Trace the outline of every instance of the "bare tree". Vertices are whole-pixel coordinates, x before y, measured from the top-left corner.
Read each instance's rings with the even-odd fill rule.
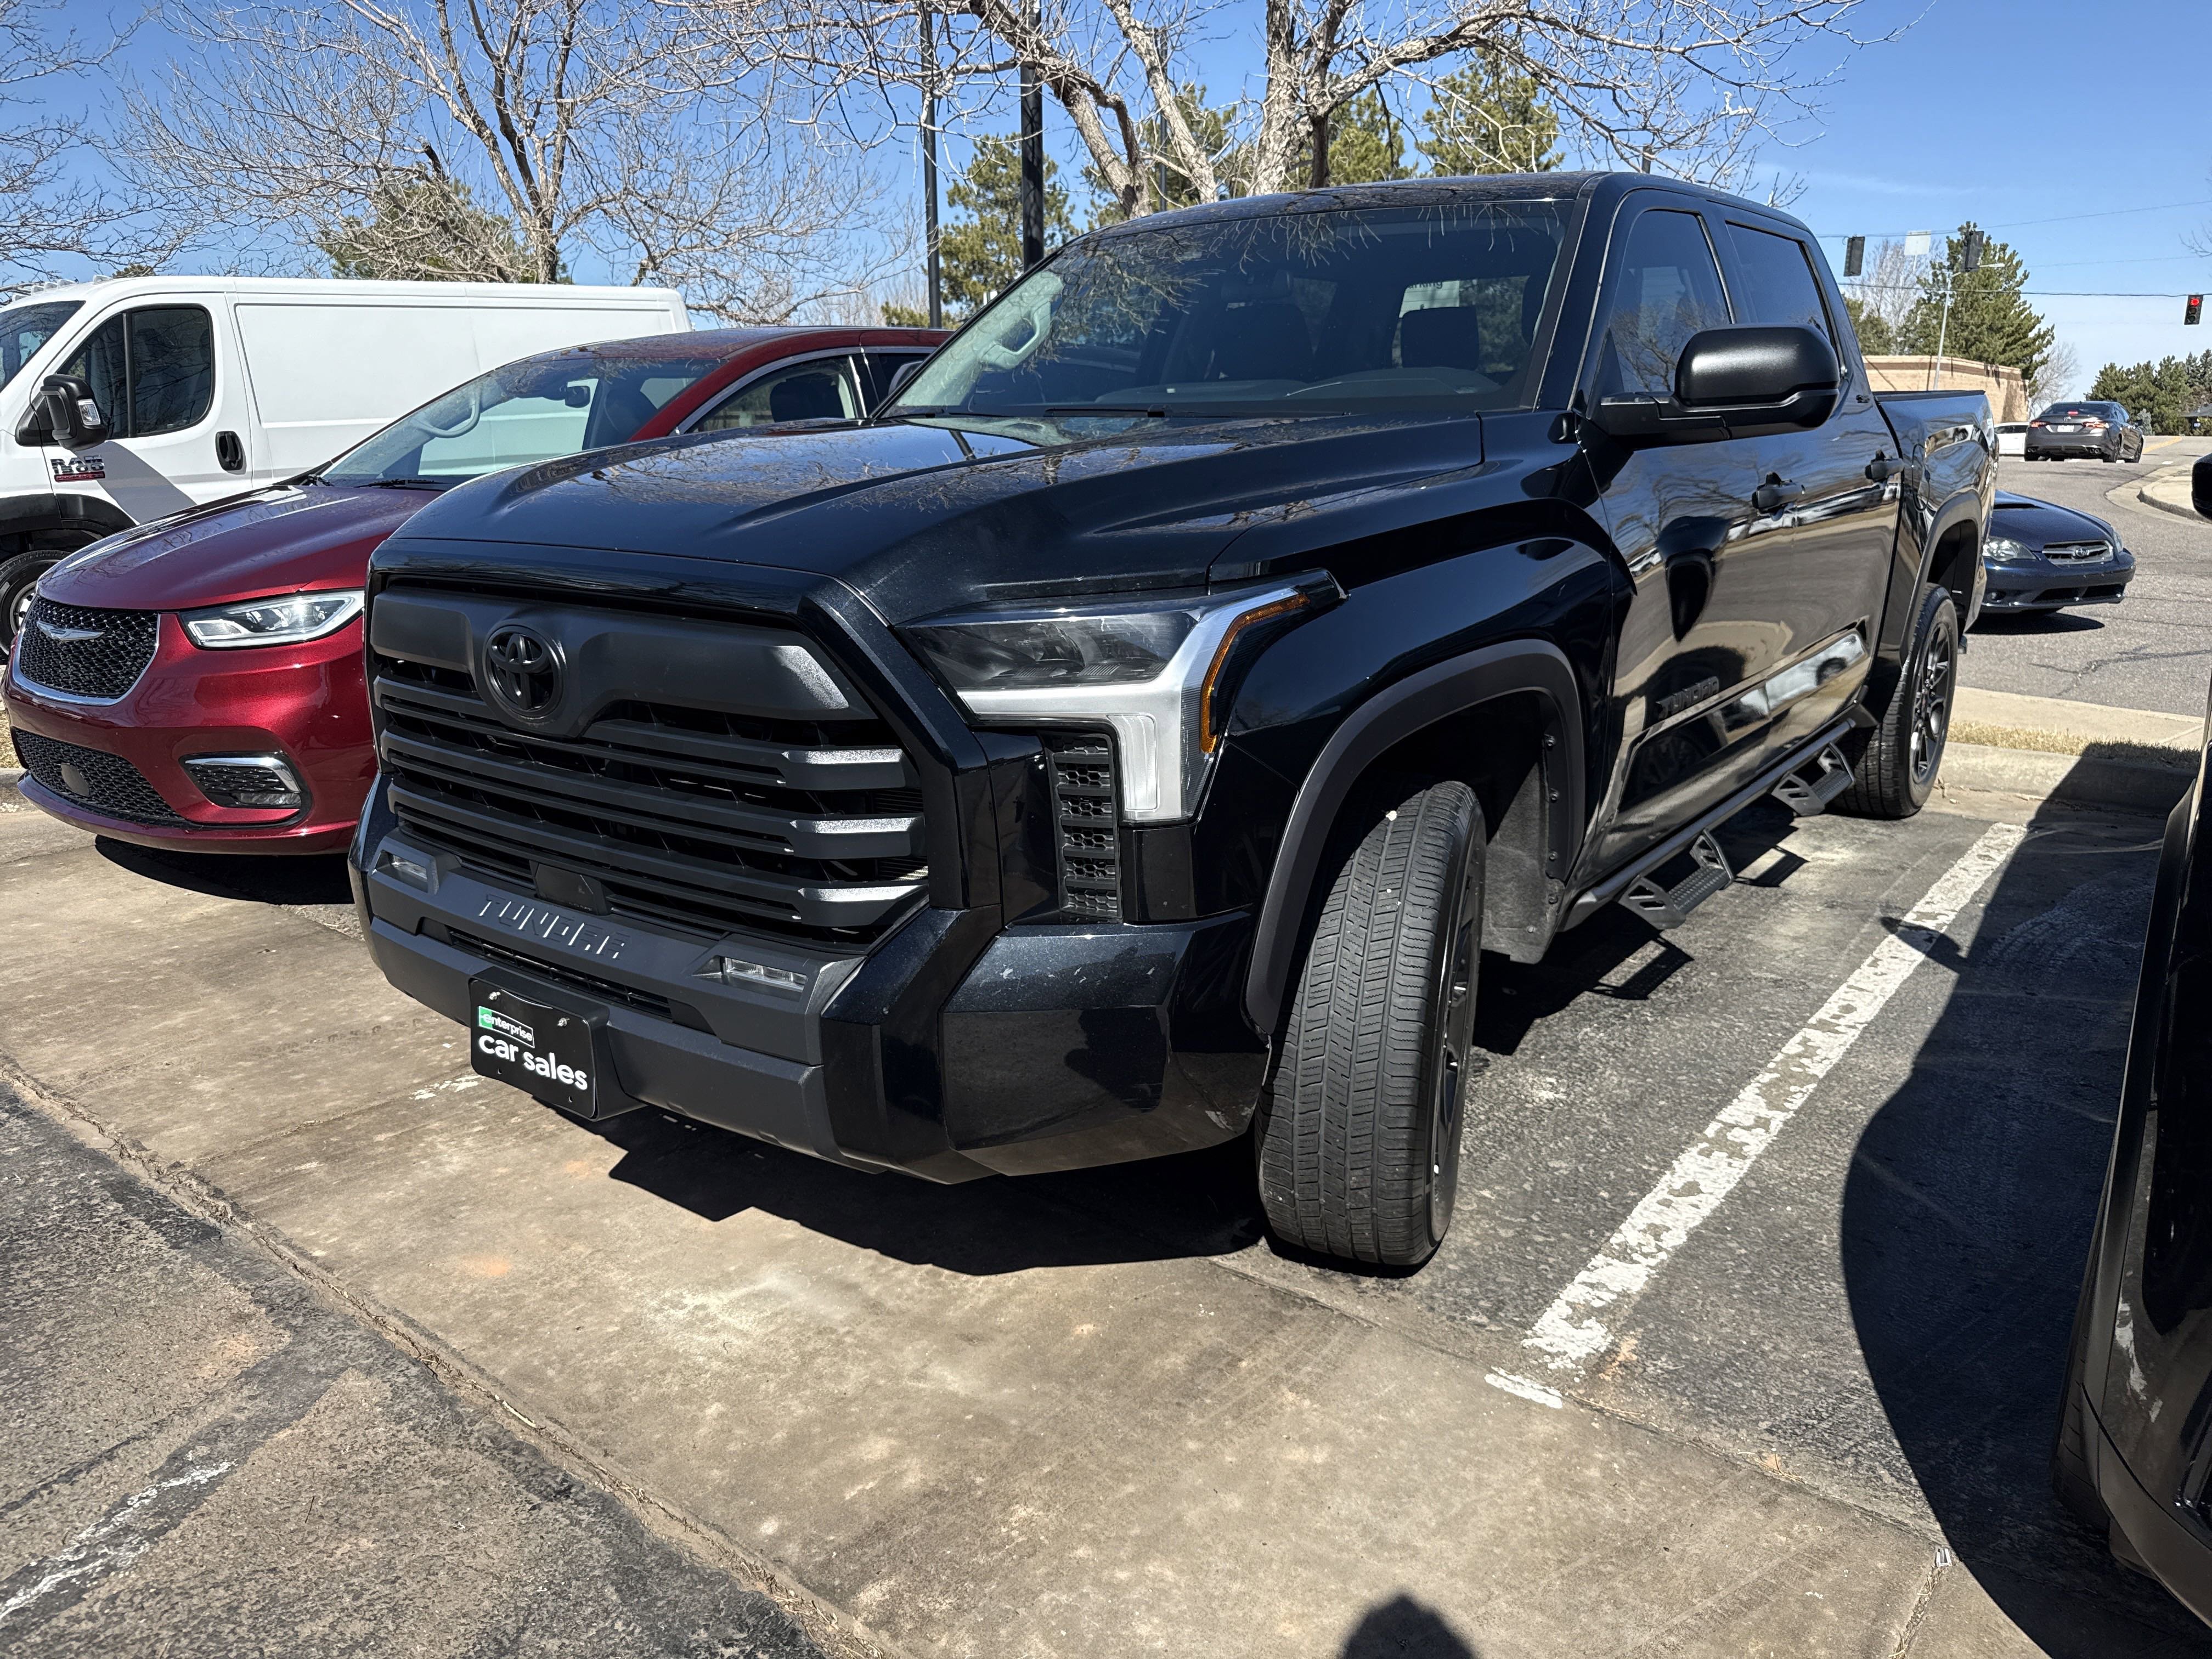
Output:
[[[0,284],[51,276],[59,262],[73,255],[106,264],[160,258],[167,251],[162,238],[139,221],[142,202],[70,172],[71,153],[83,149],[87,135],[84,125],[53,113],[41,100],[71,77],[104,64],[121,42],[112,33],[89,44],[65,27],[62,0],[0,0]]]
[[[205,219],[219,216],[300,246],[321,246],[343,270],[540,283],[568,279],[585,254],[596,254],[619,280],[679,283],[698,307],[735,319],[774,320],[871,282],[862,242],[873,198],[863,159],[784,120],[764,78],[732,70],[716,55],[719,43],[683,9],[610,0],[324,0],[317,3],[171,9],[167,22],[194,48],[191,61],[176,63],[134,120],[137,177]]]
[[[1865,331],[1878,336],[1880,344],[1867,347],[1871,351],[1891,351],[1923,289],[1923,273],[1928,263],[1926,258],[1908,255],[1901,240],[1886,240],[1876,246],[1872,264],[1861,278],[1844,279],[1843,285],[1848,296],[1857,302],[1866,317],[1877,320],[1879,328]]]
[[[1256,96],[1233,139],[1242,186],[1255,193],[1325,181],[1327,123],[1348,103],[1389,81],[1431,82],[1463,53],[1481,52],[1510,75],[1527,77],[1559,115],[1563,134],[1586,157],[1708,181],[1741,181],[1759,145],[1807,112],[1823,77],[1802,71],[1792,53],[1818,40],[1846,52],[1865,43],[1846,26],[1861,0],[1262,0]],[[775,33],[765,20],[783,6],[779,58],[842,90],[861,80],[917,86],[930,70],[916,53],[918,5],[971,32],[937,31],[958,41],[937,83],[986,81],[1024,63],[1036,66],[1088,151],[1091,171],[1127,215],[1154,205],[1152,179],[1163,168],[1185,182],[1184,194],[1210,200],[1221,188],[1224,155],[1188,117],[1188,45],[1225,9],[1218,0],[664,0],[698,14],[720,12],[757,46]]]
[[[2025,393],[2030,410],[2036,410],[2073,392],[2081,381],[2081,361],[2075,347],[2063,339],[2056,339],[2026,384]]]

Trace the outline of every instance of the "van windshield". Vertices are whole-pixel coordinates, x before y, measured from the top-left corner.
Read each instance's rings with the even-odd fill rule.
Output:
[[[0,309],[0,387],[4,387],[82,306],[81,301],[27,302]]]
[[[1540,374],[1533,347],[1563,239],[1562,204],[1460,199],[1382,209],[1297,211],[1111,231],[1077,242],[1022,280],[937,353],[887,414],[897,416],[1299,412],[1500,409],[1527,405]]]
[[[361,485],[380,483],[440,489],[484,474],[629,441],[668,403],[726,360],[722,356],[657,358],[582,348],[517,361],[470,380],[368,438],[317,475],[328,483]]]

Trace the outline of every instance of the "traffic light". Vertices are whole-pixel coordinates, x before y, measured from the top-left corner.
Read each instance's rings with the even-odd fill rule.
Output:
[[[1984,243],[1983,232],[1970,229],[1964,232],[1962,238],[1962,270],[1968,273],[1978,270],[1981,263]]]
[[[1856,235],[1847,239],[1844,274],[1848,277],[1859,277],[1863,271],[1866,236]]]
[[[2198,325],[2201,321],[2203,297],[2202,294],[2193,294],[2186,296],[2184,321],[2185,325]]]

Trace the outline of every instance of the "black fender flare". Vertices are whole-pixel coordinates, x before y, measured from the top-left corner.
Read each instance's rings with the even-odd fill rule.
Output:
[[[1556,809],[1548,814],[1552,871],[1561,880],[1572,867],[1584,828],[1584,748],[1581,691],[1570,660],[1555,644],[1532,637],[1498,643],[1442,662],[1384,687],[1349,712],[1316,757],[1297,793],[1257,921],[1244,994],[1246,1016],[1257,1033],[1270,1038],[1276,1029],[1315,884],[1336,823],[1360,776],[1388,750],[1429,726],[1503,696],[1535,693],[1552,710],[1543,772]]]
[[[1921,542],[1919,580],[1913,592],[1930,580],[1937,552],[1945,538],[1964,523],[1974,526],[1977,566],[1966,607],[1962,607],[1961,627],[1972,619],[1963,613],[1977,605],[1984,584],[1979,561],[1981,543],[1987,531],[1983,499],[1978,492],[1965,490],[1954,495],[1936,511]]]
[[[0,496],[0,537],[62,530],[85,533],[88,541],[134,527],[135,521],[112,503],[98,497],[79,494],[55,492]]]

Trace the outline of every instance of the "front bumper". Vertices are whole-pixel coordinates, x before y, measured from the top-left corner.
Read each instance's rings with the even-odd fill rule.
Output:
[[[2061,563],[2042,558],[2026,562],[1986,563],[1987,582],[1982,610],[1983,615],[2052,611],[2081,605],[2120,603],[2136,570],[2134,556],[2124,549],[2112,558],[2092,563]]]
[[[21,786],[27,799],[52,815],[94,833],[149,847],[236,853],[319,853],[342,849],[349,839],[376,768],[362,672],[362,635],[357,621],[325,638],[299,646],[212,652],[192,645],[173,615],[162,615],[154,658],[130,690],[112,701],[91,702],[64,696],[18,679],[11,665],[3,684],[7,716],[15,729],[123,762],[102,776],[120,776],[127,787],[77,795],[33,765]],[[304,810],[218,807],[202,793],[181,763],[186,757],[276,753],[288,761],[308,793]]]
[[[599,1115],[652,1106],[857,1169],[896,1169],[941,1182],[1091,1166],[1191,1150],[1237,1137],[1249,1126],[1266,1060],[1235,1006],[1251,923],[1246,912],[1182,923],[998,926],[995,911],[923,907],[865,955],[843,956],[755,937],[719,942],[563,909],[416,845],[373,796],[351,861],[370,950],[392,984],[451,1019],[470,1019],[471,981],[482,976],[546,1005],[605,1021]],[[732,982],[702,972],[714,956],[735,951],[804,976],[803,994]],[[431,871],[428,890],[392,872],[393,854]]]

